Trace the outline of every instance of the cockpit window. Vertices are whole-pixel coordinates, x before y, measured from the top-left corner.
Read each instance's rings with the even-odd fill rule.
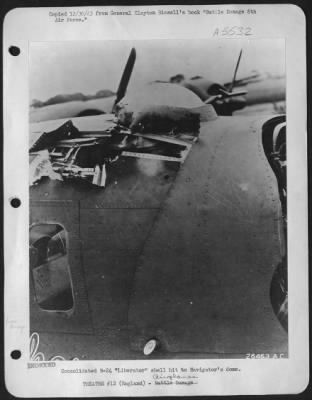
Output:
[[[65,230],[60,224],[46,223],[34,225],[30,227],[30,271],[35,293],[36,300],[41,309],[48,311],[70,311],[74,306],[73,290],[67,254],[67,235]]]

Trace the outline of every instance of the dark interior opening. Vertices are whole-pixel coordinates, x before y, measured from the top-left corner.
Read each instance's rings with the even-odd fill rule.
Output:
[[[35,299],[40,308],[47,311],[70,311],[74,306],[73,290],[67,251],[67,235],[65,230],[61,225],[52,223],[43,223],[30,226],[30,273],[35,293]]]

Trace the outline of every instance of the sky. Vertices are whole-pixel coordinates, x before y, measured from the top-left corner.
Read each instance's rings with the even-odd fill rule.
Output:
[[[280,75],[285,74],[285,56],[284,39],[254,39],[250,40],[222,39],[205,40],[160,40],[138,41],[75,41],[51,42],[32,42],[30,48],[30,99],[36,99],[44,101],[57,94],[66,94],[80,92],[87,94],[93,94],[102,89],[117,90],[120,78],[132,47],[136,47],[137,55],[136,61],[129,85],[128,90],[134,89],[143,84],[156,80],[168,80],[170,76],[181,73],[188,77],[198,75],[222,83],[232,80],[233,74],[240,50],[243,49],[242,56],[237,76],[239,78],[249,74],[253,69]]]

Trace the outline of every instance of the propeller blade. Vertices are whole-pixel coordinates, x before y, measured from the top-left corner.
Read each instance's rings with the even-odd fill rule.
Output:
[[[239,54],[238,61],[237,61],[234,74],[233,79],[229,88],[229,89],[230,94],[233,90],[234,85],[236,80],[236,77],[237,73],[241,58],[242,54],[242,49],[241,49]]]
[[[128,85],[133,69],[136,58],[136,52],[135,48],[132,48],[125,67],[121,78],[117,92],[116,99],[114,103],[113,110],[114,110],[117,103],[125,96]]]

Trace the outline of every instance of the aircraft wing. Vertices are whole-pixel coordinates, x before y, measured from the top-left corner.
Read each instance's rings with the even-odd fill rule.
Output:
[[[37,108],[32,108],[30,112],[30,122],[33,123],[44,121],[54,120],[58,119],[67,118],[73,118],[82,116],[111,113],[112,108],[115,100],[115,96],[110,96],[112,97],[108,97],[83,101],[72,101],[61,103],[54,104],[41,107]]]

